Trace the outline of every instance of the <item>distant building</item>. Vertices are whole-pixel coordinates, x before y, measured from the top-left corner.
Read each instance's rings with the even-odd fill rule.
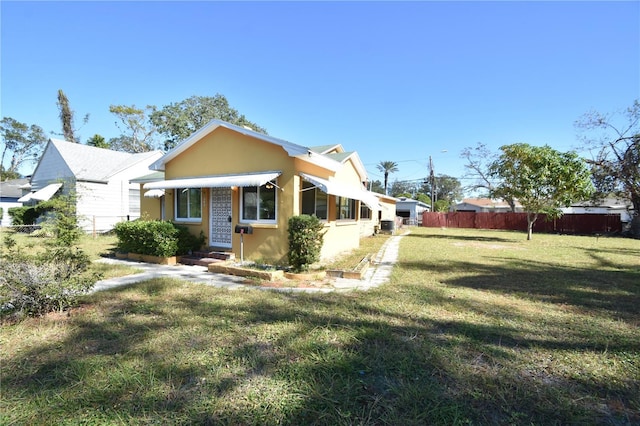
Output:
[[[408,225],[420,225],[422,222],[422,213],[426,211],[431,211],[431,206],[423,202],[405,197],[399,197],[396,202],[396,215],[403,218],[403,224]]]
[[[461,200],[463,201],[453,206],[453,211],[464,212],[511,212],[511,206],[505,201],[500,199],[480,198],[469,198]],[[523,212],[523,209],[519,202],[515,201],[515,212]]]
[[[8,211],[11,208],[20,207],[24,204],[18,200],[27,192],[29,192],[29,178],[24,178],[22,179],[16,179],[0,182],[0,207],[2,211],[0,215],[0,226],[11,226],[11,218]]]
[[[570,207],[561,209],[563,213],[584,214],[619,214],[622,223],[629,223],[632,218],[633,205],[629,200],[615,197],[611,197],[596,201],[585,201],[572,204]]]
[[[73,194],[76,198],[76,208],[80,227],[87,232],[95,231],[100,232],[111,230],[118,221],[140,218],[140,191],[139,184],[133,184],[128,181],[149,172],[149,166],[163,155],[161,151],[148,152],[135,154],[104,149],[55,139],[50,139],[30,180],[31,192],[20,198],[23,203],[35,204],[40,201],[45,201],[57,194]]]

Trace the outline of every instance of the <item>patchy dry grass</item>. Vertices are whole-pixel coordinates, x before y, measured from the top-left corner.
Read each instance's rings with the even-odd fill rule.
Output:
[[[374,291],[339,294],[292,294],[260,290],[228,291],[172,280],[155,280],[87,297],[83,306],[67,314],[55,314],[0,328],[2,383],[0,423],[5,424],[340,424],[594,424],[638,424],[640,420],[640,242],[634,240],[548,235],[537,235],[528,243],[522,233],[428,229],[415,229],[401,241],[400,258],[389,284]]]
[[[344,253],[331,260],[327,266],[326,264],[326,269],[347,270],[354,269],[365,256],[374,255],[378,252],[383,245],[390,237],[390,235],[384,234],[378,234],[373,236],[362,238],[360,241],[360,247],[347,253]]]

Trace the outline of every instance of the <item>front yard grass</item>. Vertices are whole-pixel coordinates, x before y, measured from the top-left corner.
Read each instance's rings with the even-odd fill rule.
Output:
[[[0,424],[328,424],[332,425],[517,424],[640,424],[640,241],[630,239],[537,235],[528,243],[524,233],[416,228],[401,240],[399,259],[388,284],[368,292],[313,294],[260,291],[228,291],[167,279],[155,279],[133,286],[87,296],[82,306],[69,312],[0,327],[1,367]]]

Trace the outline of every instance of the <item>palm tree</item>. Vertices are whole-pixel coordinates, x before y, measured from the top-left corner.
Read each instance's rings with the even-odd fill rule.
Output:
[[[398,172],[398,167],[396,162],[390,161],[381,161],[377,166],[378,170],[384,173],[384,185],[385,195],[388,195],[388,177],[390,173]]]

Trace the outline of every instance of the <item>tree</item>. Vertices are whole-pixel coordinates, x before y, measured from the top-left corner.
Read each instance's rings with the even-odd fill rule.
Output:
[[[423,193],[420,193],[416,195],[416,200],[424,203],[429,205],[430,207],[432,204],[431,199],[428,195]]]
[[[447,212],[450,210],[451,204],[448,200],[442,199],[438,199],[434,205],[434,211],[437,212]]]
[[[384,185],[385,195],[388,195],[388,177],[390,173],[394,173],[398,171],[398,166],[396,162],[390,161],[381,161],[377,166],[378,170],[384,174]]]
[[[103,136],[99,135],[100,134],[95,134],[94,136],[87,140],[86,144],[90,146],[96,147],[99,148],[110,149],[110,145]]]
[[[168,150],[204,126],[213,119],[219,119],[236,125],[249,127],[256,132],[267,134],[265,129],[250,121],[243,115],[229,105],[228,100],[221,93],[211,97],[193,96],[180,102],[167,105],[161,109],[153,112],[150,116],[151,123],[156,127],[157,131],[165,137],[164,148]]]
[[[10,117],[4,117],[0,122],[0,130],[3,142],[3,145],[0,164],[2,174],[1,179],[15,178],[19,177],[19,168],[23,165],[27,163],[36,161],[43,147],[48,140],[42,128],[36,125],[29,126]],[[8,167],[4,166],[5,158],[9,154],[11,157]]]
[[[494,191],[511,197],[518,200],[527,214],[528,227],[527,232],[527,239],[531,241],[533,225],[541,212],[553,218],[561,215],[560,207],[567,207],[573,202],[588,199],[593,191],[590,173],[586,164],[576,153],[572,152],[563,153],[555,150],[548,146],[538,147],[522,143],[501,146],[502,154],[489,166],[490,177],[497,180]]]
[[[460,182],[457,178],[442,174],[440,174],[433,179],[435,185],[434,192],[434,197],[436,201],[445,200],[449,205],[462,198],[462,186]],[[420,191],[425,194],[430,194],[432,189],[430,179],[424,181]]]
[[[116,123],[116,125],[123,133],[119,136],[109,141],[110,148],[115,150],[133,153],[147,152],[154,149],[154,136],[157,130],[153,125],[149,125],[150,121],[147,114],[151,114],[157,110],[154,106],[148,106],[144,109],[136,108],[135,105],[128,106],[122,105],[110,105],[109,110],[112,113],[120,120],[121,124]]]
[[[370,188],[368,189],[372,192],[381,193],[379,194],[384,194],[384,188],[382,184],[379,180],[375,180],[370,183]]]
[[[635,238],[640,238],[640,100],[635,100],[632,106],[628,108],[622,113],[606,115],[593,111],[586,114],[576,122],[576,127],[587,133],[580,136],[584,145],[591,150],[592,157],[587,161],[591,167],[596,190],[595,199],[602,199],[609,195],[621,196],[630,200],[634,208],[631,224],[631,235]],[[603,132],[599,134],[594,133],[598,130]]]
[[[468,188],[473,191],[484,190],[493,195],[493,197],[502,199],[509,204],[512,212],[516,211],[515,200],[509,195],[509,191],[499,190],[492,182],[490,178],[490,173],[489,166],[496,160],[496,156],[485,144],[478,142],[476,146],[472,148],[470,147],[464,148],[460,156],[468,161],[463,166],[468,170],[464,177],[472,178],[476,181]]]
[[[418,191],[415,181],[403,181],[395,180],[391,185],[388,192],[393,197],[399,197],[408,195],[409,198],[414,198]]]
[[[66,94],[60,89],[58,92],[58,98],[57,103],[59,110],[59,116],[61,120],[62,128],[62,134],[66,141],[79,143],[80,139],[76,136],[77,129],[74,128],[74,112],[71,108]],[[86,114],[83,120],[83,124],[87,123],[89,119],[89,114]]]

